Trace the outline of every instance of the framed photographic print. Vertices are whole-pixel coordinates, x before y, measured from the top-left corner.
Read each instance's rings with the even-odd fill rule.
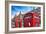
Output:
[[[38,31],[44,31],[45,29],[44,25],[46,24],[44,24],[45,20],[45,4],[44,3],[32,2],[26,2],[14,1],[7,1],[5,5],[6,11],[5,12],[5,16],[6,20],[5,18],[6,24],[5,23],[6,27],[5,25],[6,30],[5,28],[6,32],[13,32],[17,33],[20,32],[18,33],[25,32],[38,32],[36,31],[40,32]]]

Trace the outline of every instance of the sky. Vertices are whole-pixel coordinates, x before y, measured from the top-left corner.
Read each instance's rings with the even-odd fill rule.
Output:
[[[17,16],[20,12],[20,10],[22,14],[26,13],[27,12],[32,11],[32,10],[37,8],[38,7],[28,6],[11,6],[11,13],[13,16],[17,14]]]

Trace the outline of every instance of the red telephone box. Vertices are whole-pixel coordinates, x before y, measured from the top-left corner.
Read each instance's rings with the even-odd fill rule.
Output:
[[[24,27],[33,27],[40,26],[39,23],[40,25],[40,21],[39,14],[37,13],[27,13],[26,15],[25,13],[24,20]]]
[[[33,13],[33,26],[36,27],[34,26],[40,26],[39,23],[40,25],[40,21],[39,14],[37,13]],[[36,25],[36,24],[37,24],[38,25]]]
[[[22,27],[22,19],[16,18],[15,21],[15,27]]]
[[[29,13],[25,14],[25,15],[23,19],[24,19],[24,27],[32,27],[33,26],[32,21],[32,13]]]

